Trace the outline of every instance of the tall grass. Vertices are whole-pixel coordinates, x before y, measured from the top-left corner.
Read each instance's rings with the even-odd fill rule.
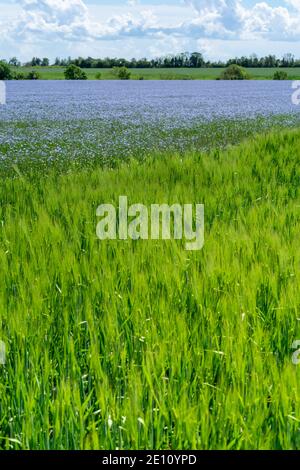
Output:
[[[0,191],[0,285],[1,339],[7,346],[6,365],[0,368],[0,447],[7,449],[300,449],[300,404],[299,400],[300,370],[292,362],[292,342],[300,337],[299,243],[300,225],[300,131],[286,131],[257,138],[230,149],[176,156],[156,156],[142,163],[132,161],[112,169],[79,170],[63,175],[51,174],[2,180]],[[206,244],[201,252],[186,252],[182,241],[99,241],[96,236],[96,207],[102,203],[118,203],[118,195],[127,195],[130,203],[205,203]]]

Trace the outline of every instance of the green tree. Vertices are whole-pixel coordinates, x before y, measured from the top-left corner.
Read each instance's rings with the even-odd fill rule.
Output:
[[[66,81],[67,80],[87,80],[87,76],[85,72],[77,66],[73,64],[70,64],[66,69],[64,73]]]
[[[115,67],[113,68],[113,72],[116,77],[121,80],[129,80],[131,76],[131,72],[126,68],[128,67],[123,66],[121,67]]]
[[[285,71],[281,70],[279,70],[274,73],[273,80],[288,80],[288,75]]]
[[[193,54],[192,52],[190,59],[190,63],[191,67],[198,68],[204,66],[205,62],[204,61],[203,56],[201,53],[195,52]]]
[[[240,66],[235,64],[232,64],[226,68],[222,73],[220,76],[221,81],[222,80],[246,80],[250,78],[247,72],[244,68]]]
[[[26,78],[24,73],[20,72],[14,72],[12,75],[12,79],[15,80],[25,80]]]
[[[293,67],[295,62],[295,58],[293,54],[289,53],[285,53],[282,60],[282,66],[285,67]]]
[[[9,65],[12,66],[16,67],[20,67],[21,65],[20,61],[15,57],[12,57],[9,61]]]
[[[40,78],[40,74],[35,70],[33,70],[28,73],[26,78],[29,80],[39,80]]]
[[[31,66],[35,67],[36,66],[40,66],[42,62],[42,60],[41,59],[37,57],[33,57],[31,61]]]
[[[41,66],[46,67],[48,67],[50,63],[49,59],[47,58],[43,58],[41,64]]]
[[[6,62],[2,61],[0,61],[0,80],[8,80],[12,79],[12,74],[11,70],[9,66]]]

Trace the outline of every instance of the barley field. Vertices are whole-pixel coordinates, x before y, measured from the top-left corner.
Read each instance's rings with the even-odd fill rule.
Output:
[[[300,337],[299,243],[300,223],[300,130],[296,129],[262,131],[259,135],[245,135],[240,144],[174,152],[151,150],[151,155],[141,160],[129,157],[109,165],[70,167],[65,172],[48,164],[47,171],[27,171],[15,161],[9,174],[3,173],[0,188],[0,305],[1,319],[0,337],[6,347],[6,363],[0,367],[0,448],[8,449],[300,449],[300,370],[292,361],[292,343]],[[205,245],[202,251],[185,252],[183,241],[100,241],[96,235],[96,208],[103,203],[117,204],[121,194],[127,194],[130,203],[205,203]],[[29,143],[21,148],[24,154],[31,152]],[[10,148],[3,143],[2,154]]]

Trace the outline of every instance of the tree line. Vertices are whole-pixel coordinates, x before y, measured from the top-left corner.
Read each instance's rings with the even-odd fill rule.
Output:
[[[268,68],[291,67],[300,67],[300,59],[296,59],[294,55],[290,53],[286,53],[281,59],[273,55],[268,55],[264,57],[259,57],[255,54],[248,56],[237,57],[224,61],[207,61],[201,53],[197,52],[190,53],[185,52],[175,55],[168,55],[152,59],[145,58],[128,60],[123,58],[103,58],[98,59],[90,57],[85,58],[81,57],[73,59],[70,57],[66,59],[60,59],[58,56],[51,65],[66,67],[70,65],[75,65],[81,68],[87,69],[94,68],[102,68],[125,67],[129,69],[134,68],[224,68],[234,64],[247,68]],[[46,58],[33,57],[31,61],[22,64],[15,56],[8,61],[9,66],[28,66],[35,67],[37,66],[46,67],[50,66],[50,60]]]

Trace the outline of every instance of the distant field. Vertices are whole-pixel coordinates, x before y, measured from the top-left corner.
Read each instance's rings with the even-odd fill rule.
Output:
[[[131,69],[131,79],[138,79],[142,78],[146,80],[173,80],[177,79],[212,80],[217,79],[220,75],[223,69],[222,68],[218,69],[205,68],[201,69],[192,69],[181,68],[177,69]],[[17,70],[26,73],[32,70],[37,70],[40,74],[42,79],[47,80],[60,80],[64,79],[64,67],[22,67]],[[263,68],[254,68],[252,69],[248,69],[250,76],[254,79],[263,80],[272,79],[275,71],[275,69]],[[108,80],[115,79],[111,69],[85,69],[89,79],[95,80],[98,73],[101,73],[101,79]],[[286,71],[291,80],[300,79],[300,68],[281,68],[280,70]]]

